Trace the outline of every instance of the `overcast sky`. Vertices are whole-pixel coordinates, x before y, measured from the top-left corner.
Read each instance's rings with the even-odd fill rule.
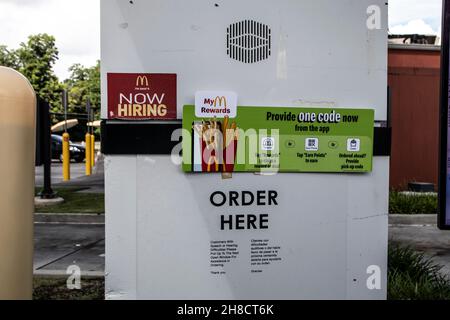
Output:
[[[48,33],[55,36],[60,53],[60,58],[55,67],[56,74],[63,80],[68,76],[67,68],[74,63],[80,63],[86,66],[92,66],[100,56],[99,0],[0,0],[0,44],[4,44],[12,48],[18,47],[19,43],[25,41],[30,34],[43,33]],[[441,0],[389,0],[389,24],[390,32],[394,34],[403,33],[438,34],[441,29]]]

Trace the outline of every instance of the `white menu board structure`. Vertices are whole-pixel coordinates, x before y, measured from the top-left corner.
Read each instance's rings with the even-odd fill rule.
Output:
[[[195,103],[195,93],[201,91],[220,91],[236,93],[241,106],[368,108],[375,110],[375,119],[384,123],[387,119],[387,2],[379,0],[223,1],[184,0],[113,1],[101,0],[101,32],[103,144],[111,147],[105,151],[106,223],[106,295],[108,299],[386,299],[388,220],[389,155],[375,155],[371,174],[284,174],[265,175],[249,173],[233,174],[232,179],[223,179],[220,174],[185,174],[175,156],[162,150],[172,142],[178,148],[179,134],[160,130],[180,126],[183,106]],[[153,121],[114,120],[108,112],[108,74],[140,74],[128,90],[152,90],[153,79],[165,79],[161,74],[176,75],[176,119]],[[119,111],[142,116],[144,108],[130,105],[127,95]],[[162,103],[174,89],[161,87],[157,93]],[[115,128],[124,128],[119,135]]]

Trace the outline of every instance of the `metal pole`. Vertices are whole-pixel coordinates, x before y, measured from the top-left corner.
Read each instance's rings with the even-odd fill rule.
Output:
[[[93,136],[94,132],[94,125],[93,127],[94,119],[94,111],[92,107],[91,110],[91,133]]]
[[[91,166],[94,167],[95,165],[95,139],[93,121],[94,123],[94,111],[91,107]]]
[[[63,147],[63,180],[65,181],[69,181],[70,179],[70,137],[67,131],[67,117],[68,97],[68,93],[65,89],[63,92],[64,113],[65,115],[64,130],[62,147]]]
[[[64,127],[65,133],[67,133],[67,122],[68,104],[68,91],[64,90],[64,109],[65,125]]]
[[[43,189],[40,194],[41,199],[52,199],[56,197],[56,195],[52,189],[51,184],[51,140],[50,111],[50,107],[48,103],[40,98],[38,98],[38,109],[41,114],[41,118],[42,120],[41,124],[43,148],[44,174],[44,185]]]
[[[87,111],[87,115],[88,123],[92,121],[91,116],[91,105],[90,100],[91,99],[87,98],[86,107]],[[88,133],[90,128],[87,125]]]

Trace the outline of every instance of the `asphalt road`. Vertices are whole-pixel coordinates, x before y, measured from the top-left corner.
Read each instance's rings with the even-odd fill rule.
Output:
[[[36,223],[34,241],[35,245],[34,262],[34,275],[65,275],[68,268],[74,265],[79,267],[83,276],[101,276],[104,274],[105,232],[104,224],[88,224]]]
[[[51,172],[52,184],[57,184],[63,182],[62,169],[62,164],[58,161],[52,161]],[[71,173],[71,179],[76,179],[85,176],[85,166],[84,162],[82,163],[76,163],[72,162],[70,171]],[[35,180],[36,178],[35,186],[43,186],[44,176],[44,166],[35,167]]]
[[[415,215],[396,220],[394,222],[391,216],[389,230],[389,240],[391,244],[398,244],[411,247],[417,251],[423,253],[427,256],[432,258],[434,262],[442,266],[443,266],[443,272],[450,276],[450,231],[443,231],[438,229],[436,225],[437,215]]]

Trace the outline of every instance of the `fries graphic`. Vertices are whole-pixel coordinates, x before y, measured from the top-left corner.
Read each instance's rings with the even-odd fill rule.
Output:
[[[211,120],[205,121],[204,120],[200,123],[194,124],[193,128],[200,138],[201,140],[202,167],[202,171],[211,172],[233,172],[238,138],[238,129],[236,123],[234,122],[229,126],[230,121],[228,117],[225,117],[222,123],[215,118]]]

